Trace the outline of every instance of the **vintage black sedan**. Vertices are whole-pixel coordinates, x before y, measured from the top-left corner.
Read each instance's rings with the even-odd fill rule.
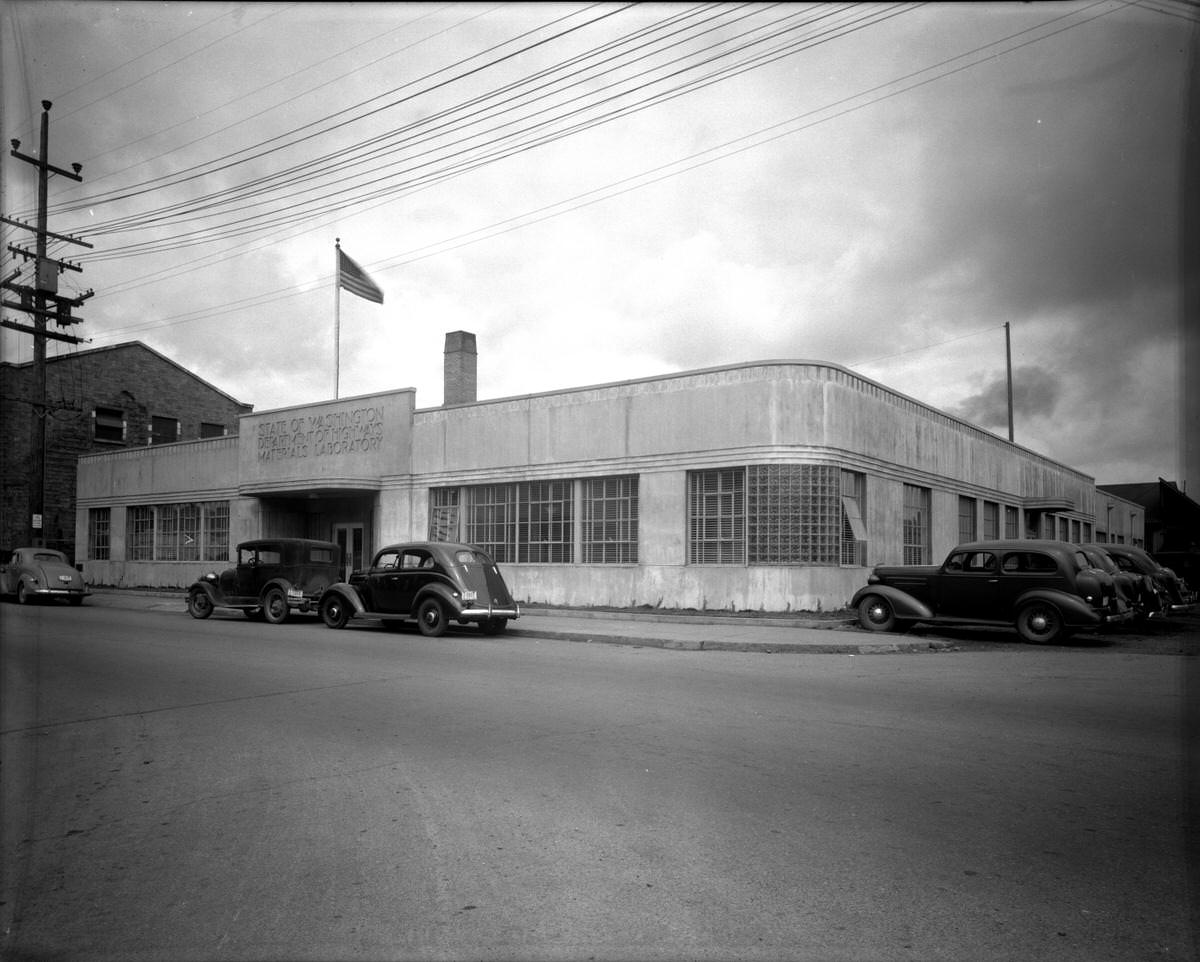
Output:
[[[352,573],[349,582],[330,585],[320,602],[320,613],[327,627],[342,628],[353,618],[381,619],[386,626],[414,620],[422,634],[432,637],[442,636],[451,622],[478,625],[485,634],[499,634],[506,629],[508,621],[519,617],[520,611],[494,561],[484,552],[470,545],[441,542],[418,542],[388,546],[377,552],[368,569]]]
[[[1071,631],[1093,629],[1130,619],[1133,615],[1127,604],[1118,597],[1111,576],[1091,566],[1083,551],[1065,542],[1042,540],[1007,540],[963,544],[951,551],[942,566],[878,566],[852,600],[862,627],[872,631],[898,630],[916,623],[974,626],[1012,626],[1028,644],[1048,644],[1065,638]]]
[[[236,566],[218,573],[210,571],[192,584],[187,592],[187,608],[193,618],[207,619],[217,607],[239,609],[248,617],[278,624],[284,622],[292,611],[316,612],[325,589],[341,577],[339,546],[332,542],[293,538],[251,540],[238,545]]]

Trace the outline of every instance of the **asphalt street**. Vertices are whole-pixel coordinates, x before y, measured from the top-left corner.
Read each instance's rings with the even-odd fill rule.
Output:
[[[332,632],[310,618],[272,627],[229,614],[193,622],[178,599],[105,597],[80,608],[2,605],[3,958],[22,959],[1183,959],[1197,958],[1188,882],[1190,656],[1146,653],[1104,640],[1046,649],[941,636],[912,651],[851,648],[873,639],[843,628],[791,626],[791,649],[676,646],[660,622],[604,618],[558,639],[553,618],[583,621],[578,613],[530,615],[519,632],[493,639],[462,631],[437,640],[365,626]],[[690,640],[738,642],[744,629],[692,622]]]

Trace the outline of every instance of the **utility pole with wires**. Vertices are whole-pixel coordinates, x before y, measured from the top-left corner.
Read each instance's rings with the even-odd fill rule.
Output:
[[[38,205],[36,226],[8,217],[0,217],[2,223],[31,232],[36,238],[34,251],[12,244],[7,245],[8,252],[34,263],[33,284],[19,283],[20,266],[0,282],[0,289],[16,296],[16,300],[3,297],[2,306],[30,315],[32,326],[18,323],[7,318],[0,319],[0,326],[32,335],[34,339],[34,368],[35,382],[31,405],[31,447],[32,459],[28,506],[30,546],[39,547],[44,544],[43,523],[45,503],[46,425],[49,408],[47,401],[46,342],[51,339],[77,344],[85,339],[49,329],[50,320],[60,328],[79,323],[82,319],[72,315],[71,310],[93,295],[93,290],[75,297],[58,294],[58,275],[65,270],[82,271],[80,265],[48,257],[48,238],[90,248],[94,246],[74,237],[47,230],[48,182],[51,172],[81,183],[81,164],[75,163],[69,172],[48,162],[48,137],[50,101],[43,100],[39,157],[33,157],[20,152],[20,141],[13,138],[11,155],[38,168]]]

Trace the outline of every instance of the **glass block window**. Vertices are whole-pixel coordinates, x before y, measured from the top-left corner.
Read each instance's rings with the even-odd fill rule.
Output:
[[[638,475],[587,479],[582,482],[581,502],[582,524],[582,562],[590,564],[630,564],[638,562]]]
[[[88,534],[88,558],[92,560],[109,560],[110,556],[111,536],[111,508],[104,508],[89,509]]]
[[[1005,506],[1004,510],[1005,518],[1005,530],[1004,537],[1007,539],[1015,539],[1019,538],[1020,513],[1018,508],[1010,506]]]
[[[983,540],[998,540],[1000,536],[999,532],[1000,518],[998,502],[983,501]]]
[[[134,561],[154,561],[154,511],[152,506],[133,506],[127,510],[127,533],[128,559]]]
[[[688,548],[687,561],[691,564],[742,564],[746,563],[745,468],[733,468],[692,472],[688,473]]]
[[[840,564],[844,506],[842,502],[840,469],[831,465],[756,465],[747,469],[747,515],[749,564]]]
[[[123,410],[97,407],[92,411],[93,427],[93,436],[96,441],[121,443],[125,443],[126,431],[126,424]]]
[[[930,555],[930,517],[931,491],[927,488],[904,484],[903,527],[903,564],[914,565],[928,564]]]
[[[468,502],[466,506],[466,541],[484,550],[499,564],[516,561],[517,518],[516,484],[493,484],[472,487],[467,489]]]
[[[180,424],[178,419],[156,415],[151,418],[150,444],[154,445],[177,442],[180,437]]]
[[[977,536],[976,519],[976,501],[972,498],[960,496],[958,500],[959,508],[959,542],[966,542],[975,541]]]
[[[518,561],[526,563],[571,563],[573,553],[573,518],[574,504],[572,483],[568,481],[544,481],[540,482],[524,482],[518,485],[519,494]]]
[[[866,499],[866,477],[861,473],[843,470],[841,475],[842,528],[841,559],[842,565],[866,566],[867,538],[867,531],[864,519]]]

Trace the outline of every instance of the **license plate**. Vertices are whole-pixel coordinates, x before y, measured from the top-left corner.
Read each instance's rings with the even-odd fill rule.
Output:
[[[300,589],[294,588],[289,588],[288,595],[289,600],[294,601],[302,601],[304,598],[304,594]]]
[[[473,602],[477,600],[477,592],[473,590],[464,590],[462,593],[462,597],[464,601]]]
[[[72,576],[63,575],[59,575],[58,580],[62,583],[66,584],[70,584],[72,580]]]

